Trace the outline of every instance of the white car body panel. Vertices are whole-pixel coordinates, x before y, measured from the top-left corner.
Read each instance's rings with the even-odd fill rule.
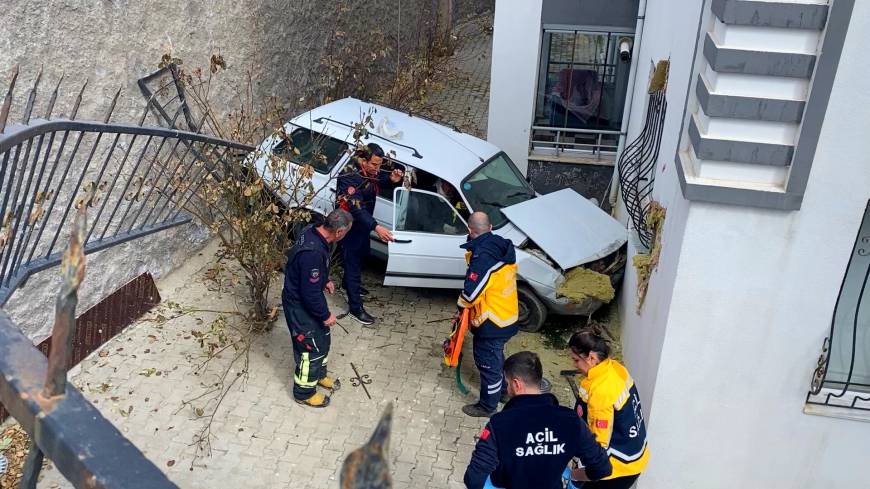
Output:
[[[627,231],[618,221],[572,189],[567,188],[502,209],[502,213],[537,245],[564,270],[600,259],[618,250],[627,241]]]
[[[520,248],[530,238],[564,270],[576,266],[571,264],[584,259],[590,261],[613,251],[624,243],[626,232],[617,221],[569,189],[573,196],[567,196],[561,191],[501,209],[509,220],[493,232],[512,241],[516,246],[518,274],[550,308],[565,313],[571,313],[570,301],[556,296],[556,288],[564,279],[561,271],[546,258]],[[362,143],[377,142],[395,161],[436,176],[450,183],[458,191],[467,205],[468,200],[461,190],[463,181],[484,163],[500,153],[500,149],[490,143],[425,119],[356,99],[347,98],[316,108],[293,119],[284,126],[288,133],[299,127],[353,144],[353,126],[372,108],[375,127]],[[463,249],[458,247],[466,241],[466,236],[403,231],[394,231],[395,243],[382,243],[372,232],[372,252],[387,257],[385,285],[461,289],[466,269]],[[335,207],[337,174],[346,166],[348,158],[345,154],[328,175],[315,172],[311,182],[318,191],[311,205],[311,209],[325,216]],[[392,201],[378,196],[374,212],[375,221],[393,230],[395,206]],[[267,160],[265,155],[279,142],[273,135],[260,144],[261,155],[255,163],[262,172]],[[620,226],[622,236],[597,250],[593,249],[604,240],[597,230],[606,228],[608,240],[616,234],[612,225]],[[553,212],[560,205],[582,207],[566,226],[564,213]],[[391,134],[377,135],[384,116],[389,119]],[[595,224],[588,224],[582,219],[594,215]],[[280,196],[286,203],[291,201],[289,195]],[[589,206],[601,214],[595,216]]]

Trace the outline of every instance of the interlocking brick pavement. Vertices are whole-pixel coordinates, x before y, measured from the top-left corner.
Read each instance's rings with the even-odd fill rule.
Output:
[[[453,55],[436,71],[434,87],[425,97],[410,104],[413,111],[454,126],[462,131],[486,139],[489,97],[493,18],[491,12],[474,17],[459,24],[456,28],[456,48]]]
[[[441,341],[450,331],[449,321],[428,321],[449,318],[455,310],[456,291],[381,287],[383,265],[372,261],[364,272],[364,284],[371,292],[366,308],[380,319],[378,329],[366,329],[346,318],[334,329],[329,369],[344,381],[328,409],[316,410],[295,404],[291,393],[293,361],[289,335],[282,315],[272,330],[256,339],[250,353],[249,376],[225,397],[212,428],[211,455],[194,460],[193,437],[204,422],[196,417],[193,409],[210,407],[198,401],[187,407],[183,403],[204,393],[233,353],[227,352],[202,371],[196,369],[205,360],[192,330],[205,330],[219,313],[196,311],[175,317],[166,305],[176,301],[181,308],[220,311],[234,311],[236,298],[230,292],[210,290],[204,276],[215,264],[213,245],[176,272],[157,283],[164,300],[163,306],[107,343],[102,350],[84,361],[72,381],[81,388],[88,399],[181,488],[247,487],[338,488],[338,473],[345,455],[367,440],[387,402],[394,402],[394,421],[390,445],[390,460],[395,488],[458,488],[484,420],[463,416],[461,406],[475,400],[478,377],[471,360],[471,339],[467,340],[462,375],[472,394],[464,397],[456,388],[453,371],[441,367]],[[508,343],[508,352],[523,349],[542,350],[540,335],[520,334]],[[361,387],[351,387],[351,361],[373,381],[367,386],[373,399],[369,400]],[[70,487],[55,469],[45,473],[39,487]],[[332,310],[343,311],[343,297],[329,297]],[[567,359],[560,365],[547,365],[551,379],[559,368],[569,368]],[[567,400],[567,388],[556,389]],[[280,289],[273,293],[276,304]]]

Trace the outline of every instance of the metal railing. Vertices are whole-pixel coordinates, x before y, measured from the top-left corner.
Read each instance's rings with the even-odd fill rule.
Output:
[[[57,82],[41,118],[33,118],[41,72],[27,94],[19,123],[9,122],[18,70],[14,71],[0,110],[0,308],[31,275],[63,262],[64,282],[58,299],[50,359],[46,358],[0,309],[0,402],[33,439],[23,472],[22,487],[35,487],[45,454],[75,487],[99,488],[176,487],[74,388],[66,383],[78,288],[83,272],[84,255],[133,240],[191,221],[184,208],[208,176],[221,173],[214,165],[232,164],[254,147],[202,134],[184,99],[184,92],[173,66],[139,81],[147,102],[136,124],[111,122],[121,90],[117,91],[99,121],[76,120],[87,83],[81,87],[66,118],[51,118],[63,79]],[[153,110],[166,127],[146,125],[146,117]],[[65,255],[59,245],[65,235],[71,235],[71,243]],[[156,89],[147,88],[150,81],[159,83]],[[179,128],[181,115],[186,126]]]
[[[235,151],[249,152],[253,147],[175,128],[175,122],[182,113],[190,115],[177,95],[164,105],[156,104],[152,95],[135,125],[110,122],[121,91],[116,92],[100,122],[75,120],[85,87],[81,88],[67,119],[51,119],[60,84],[55,87],[43,118],[30,120],[39,83],[39,76],[29,92],[21,123],[6,124],[15,83],[13,75],[0,118],[0,290],[0,307],[32,274],[60,263],[61,256],[58,244],[74,208],[85,206],[94,212],[84,241],[85,252],[91,253],[188,222],[190,218],[183,210],[209,170],[203,161],[225,161],[231,159]],[[148,111],[157,109],[165,115],[169,128],[144,126]],[[169,103],[178,105],[172,113],[165,112]]]
[[[870,411],[870,350],[866,346],[870,336],[870,317],[862,308],[870,276],[870,202],[868,202],[841,286],[832,317],[829,336],[824,340],[821,354],[814,372],[806,402],[809,404]]]
[[[622,198],[640,242],[644,247],[650,248],[654,235],[647,222],[655,176],[655,171],[659,153],[667,107],[666,92],[669,65],[667,61],[660,61],[650,84],[649,97],[644,126],[638,137],[624,148],[617,164],[618,176]]]
[[[532,125],[531,150],[536,153],[551,154],[555,156],[562,156],[573,153],[579,156],[588,155],[600,157],[604,155],[614,155],[617,151],[621,132],[612,130],[598,130]]]

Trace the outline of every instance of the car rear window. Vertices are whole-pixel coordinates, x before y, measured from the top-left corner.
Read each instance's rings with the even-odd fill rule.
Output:
[[[319,173],[329,173],[342,157],[348,148],[347,144],[342,141],[302,128],[298,128],[291,133],[288,138],[282,139],[272,150],[274,154],[285,157],[290,161],[300,165],[309,164]],[[290,149],[294,147],[299,150],[298,154]]]

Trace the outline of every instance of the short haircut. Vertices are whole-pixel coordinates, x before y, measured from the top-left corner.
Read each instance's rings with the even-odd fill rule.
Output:
[[[334,232],[348,228],[352,225],[353,219],[352,215],[347,211],[340,208],[336,208],[328,214],[324,223],[325,228]]]
[[[539,386],[542,380],[543,374],[543,368],[539,357],[536,353],[529,351],[522,351],[512,355],[505,360],[504,367],[504,371],[505,377],[512,379],[520,379],[526,384],[532,386]]]
[[[483,212],[479,211],[471,214],[468,221],[468,227],[472,230],[476,232],[481,232],[481,233],[489,231],[491,224],[490,220],[487,214]]]
[[[368,144],[360,148],[355,152],[355,156],[360,157],[366,160],[371,159],[374,155],[385,159],[385,153],[381,146],[375,143],[368,143]]]

